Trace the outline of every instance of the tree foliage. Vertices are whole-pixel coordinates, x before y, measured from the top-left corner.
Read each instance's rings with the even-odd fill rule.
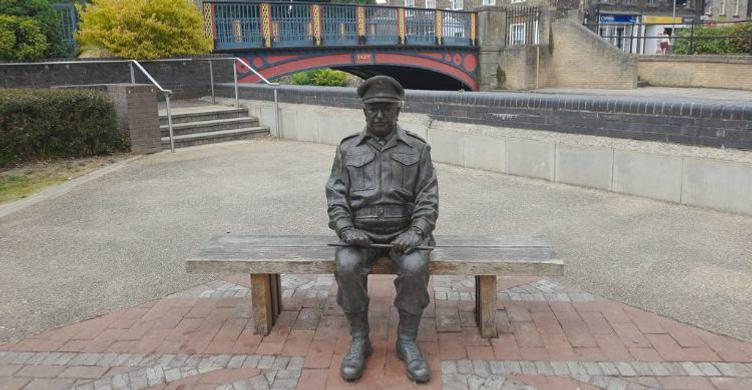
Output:
[[[31,61],[46,58],[59,58],[71,56],[72,46],[62,40],[61,24],[59,15],[48,0],[0,0],[0,60]]]
[[[182,55],[201,54],[211,52],[213,44],[210,38],[205,37],[202,17],[192,0],[95,0],[84,10],[80,10],[80,24],[77,39],[84,50],[92,48],[102,50],[112,55],[137,59],[150,59]]]
[[[291,82],[296,85],[334,86],[346,86],[347,76],[345,72],[324,68],[325,69],[320,69],[302,72],[291,75]]]

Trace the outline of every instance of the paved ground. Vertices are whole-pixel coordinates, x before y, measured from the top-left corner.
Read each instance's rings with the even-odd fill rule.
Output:
[[[644,87],[635,89],[625,90],[592,89],[572,88],[545,88],[532,91],[541,93],[574,94],[612,96],[639,96],[657,98],[665,97],[672,98],[685,98],[700,99],[746,101],[752,100],[752,91],[705,88],[680,88],[658,87]]]
[[[283,353],[287,342],[295,342],[295,326],[314,334],[332,331],[330,321],[343,321],[331,301],[331,282],[320,281],[327,294],[319,292],[300,305],[290,292],[281,325],[265,340],[246,331],[249,309],[246,299],[225,295],[243,296],[242,287],[207,285],[161,301],[155,299],[217,277],[184,274],[182,260],[214,234],[235,233],[327,233],[323,189],[334,148],[316,144],[278,141],[256,141],[195,148],[144,157],[118,170],[55,198],[0,218],[0,247],[4,248],[0,278],[0,337],[7,342],[26,338],[19,343],[0,346],[0,363],[0,388],[50,377],[110,376],[129,370],[129,364],[85,353],[192,354],[191,364],[167,362],[169,355],[134,363],[137,375],[165,376],[168,363],[184,368],[186,379],[201,353],[212,354],[214,368],[230,363],[220,354],[243,353],[255,370],[236,375],[246,378],[264,372],[266,382],[275,379],[250,356],[308,356],[332,343],[309,338],[295,355]],[[752,341],[752,218],[473,170],[439,165],[441,196],[440,234],[542,234],[549,238],[568,265],[566,277],[558,281],[508,280],[505,289],[521,283],[534,283],[517,291],[502,291],[500,308],[510,323],[504,336],[490,344],[470,336],[468,283],[434,279],[436,336],[428,341],[435,370],[446,369],[443,381],[499,381],[486,375],[484,362],[467,374],[466,358],[495,362],[487,367],[492,373],[518,380],[513,371],[522,359],[523,373],[547,374],[546,360],[566,362],[571,382],[586,361],[600,360],[627,363],[651,384],[685,383],[681,386],[735,383],[731,388],[751,388],[749,365],[665,366],[646,368],[632,363],[644,360],[749,363],[752,355],[749,344],[714,335],[613,302],[604,302],[598,296],[649,309],[674,319]],[[333,378],[343,343],[338,343],[325,367],[299,372],[286,361],[287,375],[307,378],[304,382]],[[399,369],[387,351],[391,343],[381,343],[383,373],[378,378],[401,378],[384,374]],[[381,287],[383,298],[375,310],[389,313],[389,280]],[[594,387],[608,388],[600,382],[617,374],[579,377]],[[575,292],[567,300],[536,295],[547,290]],[[115,310],[112,314],[47,333],[44,331]],[[525,382],[544,389],[553,377]],[[377,331],[386,340],[386,323]],[[217,340],[225,349],[208,349]],[[628,368],[617,377],[629,377]],[[238,285],[246,278],[232,279]]]
[[[323,184],[327,177],[334,148],[317,144],[277,141],[259,141],[204,147],[146,156],[113,173],[87,183],[59,197],[0,218],[0,245],[4,252],[0,286],[4,298],[0,303],[0,340],[10,340],[162,296],[213,278],[209,275],[186,275],[182,261],[211,236],[227,232],[268,234],[283,233],[328,233]],[[752,341],[752,218],[479,171],[439,165],[441,213],[437,234],[541,234],[549,238],[568,265],[564,282],[595,293],[733,336]]]
[[[432,277],[433,298],[422,320],[418,339],[434,375],[432,381],[423,386],[408,382],[394,349],[398,316],[391,303],[394,297],[393,276],[372,276],[369,284],[371,337],[375,349],[362,379],[355,386],[339,379],[339,364],[349,342],[344,319],[335,302],[335,285],[330,275],[300,277],[282,276],[284,309],[271,333],[265,337],[251,333],[247,275],[238,275],[192,288],[169,297],[34,336],[15,344],[0,346],[0,389],[49,389],[68,388],[89,389],[147,388],[158,389],[300,389],[383,388],[540,390],[645,389],[749,389],[752,385],[752,345],[703,331],[612,301],[564,287],[551,281],[537,278],[502,278],[498,294],[497,317],[501,337],[491,340],[480,338],[473,317],[472,279],[468,277]]]

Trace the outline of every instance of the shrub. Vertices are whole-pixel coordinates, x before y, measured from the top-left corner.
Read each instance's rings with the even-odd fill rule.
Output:
[[[151,59],[181,55],[202,54],[210,52],[213,47],[212,39],[205,36],[202,17],[192,0],[95,0],[84,10],[79,7],[80,18],[79,31],[76,38],[83,50],[102,49],[112,55],[136,59]]]
[[[59,14],[52,7],[48,0],[0,0],[0,46],[0,60],[31,61],[46,58],[56,58],[67,57],[72,54],[72,46],[63,41]]]
[[[678,29],[674,38],[676,42],[672,52],[676,54],[741,54],[752,53],[752,23],[738,23],[716,26],[696,26],[693,31],[689,28]]]
[[[0,166],[28,159],[71,156],[99,155],[128,149],[127,136],[118,129],[114,105],[111,99],[105,93],[82,89],[59,89],[41,90],[19,89],[0,89]]]
[[[334,86],[346,86],[347,74],[344,72],[325,68],[297,73],[292,75],[291,78],[292,83],[296,85]]]

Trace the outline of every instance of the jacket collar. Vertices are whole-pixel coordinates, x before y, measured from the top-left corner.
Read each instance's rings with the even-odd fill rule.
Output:
[[[403,129],[398,125],[396,125],[395,133],[385,146],[384,148],[392,147],[398,141],[400,141],[409,147],[414,148],[409,141],[408,143],[408,137],[404,129]],[[365,142],[368,138],[372,137],[368,132],[367,126],[366,126],[356,138],[356,145],[360,145]]]

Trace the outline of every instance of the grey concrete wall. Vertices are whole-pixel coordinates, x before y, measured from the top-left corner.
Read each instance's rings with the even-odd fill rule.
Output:
[[[433,160],[438,162],[573,185],[736,213],[752,215],[752,152],[664,144],[646,141],[629,141],[607,138],[454,123],[432,120],[427,114],[405,113],[400,118],[401,126],[423,137],[431,144]],[[345,136],[361,130],[364,124],[362,111],[358,109],[284,103],[280,104],[281,129],[276,129],[273,104],[267,101],[243,100],[242,104],[266,126],[271,126],[273,135],[283,138],[336,145]]]

